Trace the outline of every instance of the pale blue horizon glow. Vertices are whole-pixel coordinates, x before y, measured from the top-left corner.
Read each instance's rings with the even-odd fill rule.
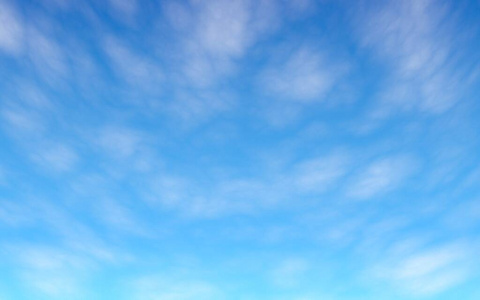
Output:
[[[394,1],[230,0],[150,1],[0,0],[0,299],[163,299],[167,300],[210,299],[480,299],[480,81],[480,1],[417,0]]]

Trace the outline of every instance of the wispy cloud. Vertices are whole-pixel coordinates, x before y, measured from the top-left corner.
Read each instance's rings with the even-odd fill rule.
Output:
[[[463,12],[461,7],[478,7],[477,3],[436,0],[369,2],[287,0],[195,0],[82,2],[51,0],[43,2],[0,0],[0,231],[1,265],[6,267],[4,289],[15,298],[102,298],[105,287],[128,299],[241,299],[335,299],[362,296],[378,299],[390,295],[423,298],[447,295],[451,288],[477,284],[477,237],[480,213],[478,197],[479,161],[478,106],[474,83],[478,75],[476,11]],[[99,272],[109,279],[97,281]],[[368,276],[357,281],[365,268]]]
[[[55,144],[47,145],[32,153],[32,157],[33,161],[37,163],[46,170],[53,170],[57,172],[64,172],[69,171],[75,166],[79,159],[77,153],[70,147],[66,145],[53,143]]]
[[[399,187],[406,178],[412,174],[416,167],[416,163],[413,158],[404,156],[382,158],[373,162],[357,175],[355,181],[348,187],[348,193],[352,196],[362,198],[370,198],[392,190]]]
[[[452,14],[448,3],[430,0],[420,1],[388,1],[377,6],[367,9],[367,13],[361,18],[363,23],[362,38],[364,44],[374,49],[376,54],[386,61],[391,78],[386,81],[387,85],[381,97],[383,104],[405,109],[413,108],[436,113],[445,111],[451,107],[465,95],[469,77],[458,51],[458,40],[454,32],[456,17]]]
[[[25,294],[31,297],[48,297],[52,299],[63,299],[67,297],[73,299],[79,299],[85,296],[83,287],[86,273],[94,266],[92,261],[74,252],[59,248],[35,245],[25,244],[23,245],[9,246],[4,249],[11,259],[17,261],[20,266],[18,275],[21,279],[25,290]]]
[[[267,192],[263,184],[252,180],[247,180],[243,181],[239,180],[224,180],[208,187],[201,185],[200,183],[187,178],[163,175],[151,182],[150,189],[144,193],[146,201],[163,209],[177,212],[180,216],[197,219],[225,217],[229,215],[246,214],[250,214],[256,210],[265,206],[265,201],[259,201],[259,195],[263,195]]]
[[[227,176],[223,178],[210,174],[205,170],[204,178],[200,180],[187,176],[174,176],[164,172],[146,183],[147,188],[140,191],[143,198],[147,203],[168,211],[174,211],[184,217],[199,219],[209,218],[222,219],[228,216],[243,215],[256,215],[262,212],[275,211],[296,204],[290,200],[295,197],[312,196],[331,191],[338,187],[350,169],[349,158],[347,154],[342,152],[335,152],[309,159],[303,160],[264,172],[263,176],[258,176],[254,178],[235,176]]]
[[[213,85],[224,76],[228,76],[235,72],[238,67],[237,60],[242,58],[255,41],[263,34],[272,31],[277,21],[275,5],[274,1],[254,1],[240,0],[232,1],[217,0],[213,1],[204,1],[192,2],[188,5],[175,3],[170,3],[165,6],[165,13],[172,26],[184,36],[179,45],[183,54],[180,62],[183,66],[182,71],[183,76],[196,86],[205,87]]]
[[[326,54],[307,46],[304,46],[292,51],[289,51],[280,58],[262,73],[259,79],[259,85],[267,92],[272,93],[273,97],[282,100],[287,100],[307,103],[325,100],[325,96],[343,73],[345,72],[344,68],[332,64]]]
[[[59,45],[56,39],[51,36],[51,33],[46,30],[42,31],[32,26],[28,31],[28,56],[40,78],[52,86],[58,86],[60,80],[63,80],[70,75],[70,70],[69,65],[67,62],[67,56],[63,47]]]
[[[43,120],[37,113],[29,111],[25,109],[14,107],[7,107],[1,109],[2,117],[4,125],[8,131],[16,134],[24,132],[28,134],[41,132],[44,128]]]
[[[433,296],[463,282],[469,275],[468,256],[463,245],[453,243],[409,254],[404,255],[404,257],[396,257],[386,266],[377,269],[377,275],[384,279],[390,280],[392,284],[404,290],[405,293],[417,296]]]
[[[349,161],[348,157],[344,154],[339,153],[335,153],[329,156],[318,158],[301,162],[296,168],[296,172],[294,172],[293,177],[297,187],[300,191],[307,192],[316,192],[325,191],[331,189],[338,180],[347,173]]]
[[[9,83],[11,87],[9,91],[4,93],[2,101],[0,105],[0,115],[5,131],[13,137],[20,139],[28,136],[30,141],[33,138],[38,138],[45,134],[48,128],[49,122],[55,110],[55,104],[34,84],[24,80],[16,80],[12,79]]]
[[[130,157],[136,153],[140,150],[143,138],[141,133],[129,128],[109,126],[100,130],[100,132],[94,137],[98,140],[96,141],[101,148],[106,153],[108,157],[121,159],[125,159]]]
[[[162,90],[162,86],[163,72],[156,62],[147,58],[145,53],[141,54],[136,53],[125,44],[124,42],[117,38],[111,37],[106,37],[104,44],[104,49],[106,53],[111,60],[113,70],[122,79],[133,87],[133,91],[137,91],[139,88],[143,88],[147,92],[157,92]]]
[[[4,53],[12,55],[18,55],[22,52],[24,45],[24,25],[22,20],[19,15],[13,7],[6,1],[1,0],[0,3],[0,48]]]
[[[302,277],[306,276],[310,268],[310,264],[307,260],[300,258],[290,258],[283,261],[273,270],[271,275],[273,283],[277,286],[281,288],[291,288],[296,286],[301,283]]]
[[[126,205],[122,204],[120,200],[102,199],[97,206],[95,206],[96,213],[98,218],[104,222],[109,226],[115,231],[120,230],[132,234],[144,237],[152,236],[152,233],[131,209]]]
[[[119,20],[124,21],[132,22],[133,17],[134,17],[138,10],[138,4],[136,0],[127,0],[123,1],[117,0],[110,0],[108,1],[111,6],[113,10],[114,14]]]
[[[173,117],[176,122],[180,119],[184,128],[193,127],[200,124],[218,114],[230,111],[236,107],[236,99],[227,91],[220,90],[215,92],[202,90],[198,91],[183,91],[179,89],[176,94],[174,99],[166,106],[165,111],[169,117]]]

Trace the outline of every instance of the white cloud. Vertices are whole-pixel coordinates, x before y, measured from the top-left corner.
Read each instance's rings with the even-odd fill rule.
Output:
[[[430,296],[438,294],[464,281],[469,275],[469,261],[471,258],[465,250],[466,245],[462,244],[451,243],[434,248],[408,253],[401,254],[391,258],[391,260],[377,269],[377,274],[380,278],[389,280],[392,284],[398,287],[407,293],[416,296]]]
[[[80,299],[84,293],[82,286],[82,282],[87,272],[92,266],[90,261],[72,252],[62,249],[31,245],[23,245],[21,246],[11,246],[7,247],[8,254],[14,256],[13,259],[17,261],[17,271],[23,280],[27,293],[33,296],[43,295],[53,299]]]
[[[247,1],[240,0],[224,1],[215,0],[203,2],[205,4],[200,7],[201,11],[198,20],[198,25],[195,29],[201,45],[205,51],[213,55],[224,55],[236,57],[241,56],[250,42],[250,34],[248,24],[250,17],[250,12]]]
[[[106,127],[101,130],[96,138],[98,138],[97,142],[109,157],[123,159],[130,157],[139,151],[143,140],[142,135],[137,131],[122,127],[118,127],[110,126],[111,127]]]
[[[2,50],[8,54],[17,55],[21,53],[23,46],[24,25],[18,13],[5,1],[0,1],[0,50]]]
[[[272,1],[260,1],[236,0],[232,1],[218,0],[212,1],[199,1],[198,5],[194,5],[194,9],[199,9],[199,13],[197,17],[197,25],[195,29],[197,41],[206,52],[216,56],[239,57],[243,55],[249,46],[258,38],[260,34],[270,29],[269,26],[275,26],[272,23],[268,24],[267,21],[273,21],[275,10]]]
[[[8,131],[12,133],[13,136],[17,135],[20,133],[36,134],[40,133],[45,130],[45,126],[43,120],[38,114],[38,113],[21,108],[17,107],[9,107],[7,108],[2,108],[1,114]]]
[[[233,97],[229,94],[221,91],[214,92],[202,91],[198,91],[194,93],[179,92],[173,102],[172,100],[166,108],[166,112],[180,119],[185,127],[188,127],[200,123],[215,114],[218,113],[230,110],[234,105]]]
[[[29,243],[13,244],[11,240],[3,244],[1,250],[7,260],[13,262],[13,271],[22,281],[18,282],[23,285],[25,293],[31,298],[48,297],[48,299],[85,299],[89,293],[85,285],[101,264],[110,263],[117,263],[121,260],[125,261],[126,256],[114,254],[96,235],[96,231],[91,230],[81,222],[76,221],[74,215],[68,215],[60,208],[59,203],[52,204],[47,201],[22,199],[23,201],[14,205],[7,209],[9,225],[19,225],[28,226],[40,230],[41,234],[52,230],[54,234],[47,235],[52,238],[45,244],[33,244]],[[4,211],[0,210],[0,219]],[[18,214],[17,219],[14,214]],[[56,239],[60,236],[60,240]]]
[[[461,68],[453,58],[455,54],[455,39],[451,31],[453,24],[451,16],[447,12],[448,10],[444,3],[431,0],[421,0],[419,1],[390,1],[381,4],[380,8],[376,5],[372,5],[372,10],[361,18],[363,26],[362,40],[365,44],[374,48],[379,55],[386,59],[392,69],[392,77],[387,82],[387,86],[381,97],[384,104],[407,109],[415,108],[431,112],[443,112],[459,101],[466,86],[459,69]]]
[[[43,112],[50,111],[54,110],[54,105],[52,101],[44,94],[40,88],[31,82],[26,81],[26,82],[20,80],[16,86],[17,87],[19,100],[18,102],[33,110],[37,110]]]
[[[71,0],[43,0],[43,3],[47,9],[51,11],[58,10],[66,10],[70,9],[74,6],[75,2]]]
[[[16,202],[6,199],[0,199],[2,202],[2,207],[0,207],[0,222],[13,227],[18,227],[32,223],[35,221],[31,219],[31,214],[30,210],[26,208],[22,205]]]
[[[325,240],[331,244],[335,245],[337,247],[346,247],[353,244],[354,242],[358,241],[359,236],[361,236],[362,229],[366,226],[368,217],[368,213],[365,213],[361,215],[355,215],[345,218],[340,216],[336,216],[326,228],[319,235],[322,240]]]
[[[142,88],[146,91],[158,91],[163,79],[163,73],[161,69],[153,59],[150,59],[144,54],[137,53],[126,45],[125,41],[112,37],[107,37],[104,42],[104,50],[109,57],[111,61],[113,69],[117,74],[134,88]]]
[[[64,47],[60,46],[58,42],[51,36],[44,32],[41,31],[37,28],[30,27],[28,31],[28,54],[30,59],[43,80],[52,85],[55,86],[59,84],[59,79],[64,79],[69,75],[70,71]]]
[[[134,16],[138,9],[138,4],[136,0],[109,0],[109,2],[115,14],[118,18],[120,20],[126,21],[131,21],[132,17]]]
[[[174,29],[179,31],[183,31],[188,29],[192,25],[193,19],[193,11],[191,10],[185,5],[178,1],[167,1],[163,3],[163,9],[165,16]]]
[[[182,66],[181,74],[196,87],[203,88],[214,85],[220,80],[236,71],[237,65],[237,60],[243,57],[248,49],[264,34],[273,30],[278,19],[274,2],[267,0],[260,1],[238,0],[230,1],[220,0],[212,1],[192,1],[189,6],[176,3],[169,3],[165,5],[165,13],[167,18],[178,32],[180,39],[180,62]]]
[[[392,190],[401,185],[402,181],[412,174],[415,167],[415,161],[413,158],[405,156],[394,156],[377,160],[369,165],[362,171],[358,173],[352,184],[348,188],[348,193],[352,196],[360,198],[369,198]]]
[[[288,7],[293,9],[293,10],[297,12],[304,13],[311,9],[315,6],[315,2],[311,0],[295,0],[291,1],[287,1],[287,3]]]
[[[74,278],[66,272],[59,272],[52,274],[52,271],[47,274],[41,272],[29,271],[23,278],[27,285],[35,290],[41,294],[45,295],[49,297],[49,299],[63,299],[67,298],[72,299],[80,299],[81,288]]]
[[[60,237],[60,241],[73,252],[83,257],[104,263],[115,263],[126,259],[126,255],[112,250],[112,246],[106,244],[104,240],[88,225],[84,222],[78,220],[76,214],[67,213],[59,203],[50,203],[45,200],[35,199],[31,201],[25,201],[24,207],[29,208],[25,211],[31,212],[30,217],[33,223],[41,225],[48,232],[53,232],[55,236]]]
[[[280,99],[284,99],[304,103],[320,101],[324,100],[324,96],[328,93],[340,76],[345,71],[340,68],[332,66],[325,54],[304,46],[297,49],[292,53],[280,59],[261,73],[259,80],[259,84],[262,89]]]
[[[165,210],[175,211],[182,216],[192,218],[220,218],[233,215],[254,215],[264,211],[270,211],[284,208],[295,204],[291,199],[295,197],[300,197],[307,194],[316,194],[332,190],[337,185],[341,178],[349,172],[349,157],[344,152],[336,152],[330,154],[300,161],[292,165],[284,165],[272,169],[259,176],[252,178],[237,176],[218,177],[205,173],[202,179],[186,176],[174,176],[164,173],[148,181],[147,188],[142,190],[143,199],[148,203]]]
[[[318,192],[325,191],[333,187],[338,180],[347,173],[348,158],[342,154],[335,153],[328,156],[304,161],[297,165],[293,174],[293,179],[300,192]]]
[[[170,71],[167,75],[173,94],[166,110],[172,115],[180,118],[188,128],[212,116],[230,109],[236,104],[237,100],[228,89],[230,85],[230,79],[240,72],[242,68],[242,61],[248,54],[253,45],[278,27],[280,19],[276,1],[266,0],[257,1],[245,0],[219,0],[207,1],[206,0],[182,2],[169,1],[162,5],[165,17],[173,29],[169,60],[165,62]]]
[[[175,211],[181,215],[186,217],[197,218],[210,218],[232,214],[245,213],[249,211],[251,207],[257,205],[248,193],[248,183],[237,185],[229,185],[225,180],[207,188],[194,181],[187,178],[177,177],[164,175],[157,178],[151,182],[150,188],[145,195],[147,201],[152,204],[159,205],[163,209]]]
[[[41,147],[32,153],[32,159],[37,163],[47,170],[53,170],[57,172],[66,172],[71,170],[78,162],[79,158],[76,152],[70,147],[66,145],[60,144],[53,144]]]
[[[44,143],[44,145],[37,145],[37,149],[33,150],[30,154],[33,161],[38,164],[43,168],[48,171],[63,172],[67,172],[72,170],[78,162],[79,158],[75,150],[68,146],[60,143]]]
[[[184,206],[181,204],[189,205],[188,203],[184,203],[186,194],[192,191],[192,188],[189,183],[186,179],[177,177],[171,176],[162,175],[152,180],[149,185],[150,189],[148,191],[144,190],[145,195],[145,199],[149,202],[155,204],[159,203],[166,208],[180,207]]]
[[[155,148],[158,141],[154,135],[148,134],[143,130],[115,122],[110,123],[91,132],[84,130],[84,134],[92,150],[104,158],[101,168],[109,174],[117,179],[134,174],[138,175],[147,173],[157,169],[162,165],[162,160]]]
[[[271,275],[271,279],[274,284],[279,287],[284,288],[292,288],[300,284],[302,280],[310,268],[310,263],[306,260],[302,258],[289,258],[281,262],[272,270]]]
[[[48,123],[55,116],[51,113],[57,111],[55,106],[33,83],[23,80],[12,80],[12,86],[15,92],[4,98],[0,106],[0,120],[3,121],[6,131],[15,139],[23,143],[34,140],[38,138],[42,139],[48,127]]]
[[[416,277],[420,277],[426,275],[435,271],[449,264],[456,259],[459,253],[453,249],[445,248],[447,249],[436,249],[432,251],[425,253],[415,255],[404,260],[400,266],[395,271],[395,278],[402,279]]]
[[[100,199],[98,205],[94,208],[96,209],[98,218],[103,221],[116,231],[120,230],[121,231],[145,237],[146,236],[150,236],[151,234],[150,230],[147,229],[145,225],[134,213],[126,204],[122,204],[120,200],[104,199]]]

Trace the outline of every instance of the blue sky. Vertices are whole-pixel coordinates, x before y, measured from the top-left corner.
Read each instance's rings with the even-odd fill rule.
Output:
[[[135,300],[268,299],[480,299],[480,87],[480,1],[387,1],[233,0],[150,1],[0,0],[0,299],[131,299]]]

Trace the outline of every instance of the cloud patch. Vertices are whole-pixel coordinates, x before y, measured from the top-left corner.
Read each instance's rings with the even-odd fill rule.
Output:
[[[354,197],[364,199],[371,198],[380,195],[398,188],[407,177],[410,176],[415,169],[416,163],[413,158],[406,156],[394,156],[377,160],[373,162],[357,174],[355,179],[352,184],[348,187],[348,194]]]
[[[417,109],[433,113],[438,113],[446,111],[462,98],[467,87],[468,75],[462,62],[454,32],[455,24],[451,9],[446,2],[430,0],[412,1],[387,1],[378,6],[374,5],[362,19],[362,42],[373,49],[377,55],[385,60],[391,70],[391,78],[386,82],[387,86],[380,97],[383,104],[405,109]]]
[[[0,3],[0,48],[5,54],[14,55],[18,55],[22,52],[23,48],[24,38],[24,25],[22,20],[20,16],[14,8],[7,2],[2,0]]]
[[[338,80],[346,71],[343,67],[333,65],[326,54],[307,46],[302,46],[284,54],[262,72],[259,78],[259,84],[262,89],[273,97],[282,100],[287,100],[302,103],[309,103],[323,101],[328,93]]]

